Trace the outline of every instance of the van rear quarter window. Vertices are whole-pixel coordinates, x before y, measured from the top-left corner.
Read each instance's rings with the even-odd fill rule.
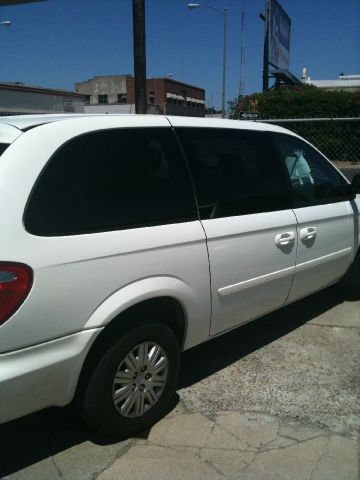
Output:
[[[63,146],[50,160],[41,175],[30,198],[25,213],[25,227],[31,234],[46,236],[78,234],[131,228],[188,221],[196,219],[196,205],[189,175],[179,147],[170,128],[130,128],[91,132],[75,138]]]

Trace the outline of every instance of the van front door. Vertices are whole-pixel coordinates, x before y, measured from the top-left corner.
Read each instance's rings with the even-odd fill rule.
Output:
[[[331,163],[309,144],[296,136],[274,133],[273,137],[280,156],[286,167],[287,173],[290,178],[293,192],[294,211],[298,222],[298,242],[295,278],[288,301],[295,300],[335,282],[343,276],[349,267],[357,249],[357,216],[354,215],[355,207],[350,201],[347,192],[347,182]]]

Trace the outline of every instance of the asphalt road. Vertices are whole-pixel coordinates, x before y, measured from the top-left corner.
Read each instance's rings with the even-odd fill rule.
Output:
[[[360,302],[346,301],[336,287],[332,287],[190,350],[183,354],[181,375],[178,393],[171,408],[185,405],[188,412],[207,415],[220,411],[247,415],[251,412],[261,415],[269,415],[280,422],[294,422],[307,428],[312,427],[334,432],[345,438],[350,435],[357,437],[360,430]],[[115,443],[106,443],[86,428],[70,408],[60,409],[49,409],[0,426],[0,478],[23,479],[95,479],[134,445],[134,440]]]

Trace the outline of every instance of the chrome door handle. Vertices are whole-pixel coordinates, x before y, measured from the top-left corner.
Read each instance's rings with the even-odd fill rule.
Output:
[[[308,240],[315,239],[316,235],[317,235],[317,231],[316,227],[308,227],[300,230],[300,239],[304,241],[304,240]]]
[[[276,234],[275,241],[275,245],[280,246],[284,246],[289,245],[294,243],[295,241],[296,235],[295,237],[295,232],[290,231],[288,232],[284,232],[277,235]]]

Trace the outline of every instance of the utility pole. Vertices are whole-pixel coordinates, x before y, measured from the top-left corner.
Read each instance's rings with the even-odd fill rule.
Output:
[[[263,87],[262,91],[265,92],[269,89],[269,21],[270,15],[269,8],[270,10],[269,4],[269,0],[266,0],[266,9],[265,16],[260,13],[260,17],[265,23],[265,31],[264,42],[263,65]]]
[[[222,118],[225,118],[225,114],[226,108],[225,102],[226,76],[226,50],[227,24],[227,10],[226,6],[223,10],[224,22],[224,35],[223,56],[223,73],[222,94]]]
[[[134,60],[135,91],[135,110],[137,114],[147,114],[146,88],[146,52],[145,19],[145,7],[144,0],[133,0],[133,26]]]
[[[242,1],[241,25],[241,36],[240,43],[241,47],[240,52],[241,50],[240,65],[240,73],[239,94],[239,100],[242,100],[245,94],[245,61],[246,63],[245,54],[245,28],[246,6],[246,0]]]

